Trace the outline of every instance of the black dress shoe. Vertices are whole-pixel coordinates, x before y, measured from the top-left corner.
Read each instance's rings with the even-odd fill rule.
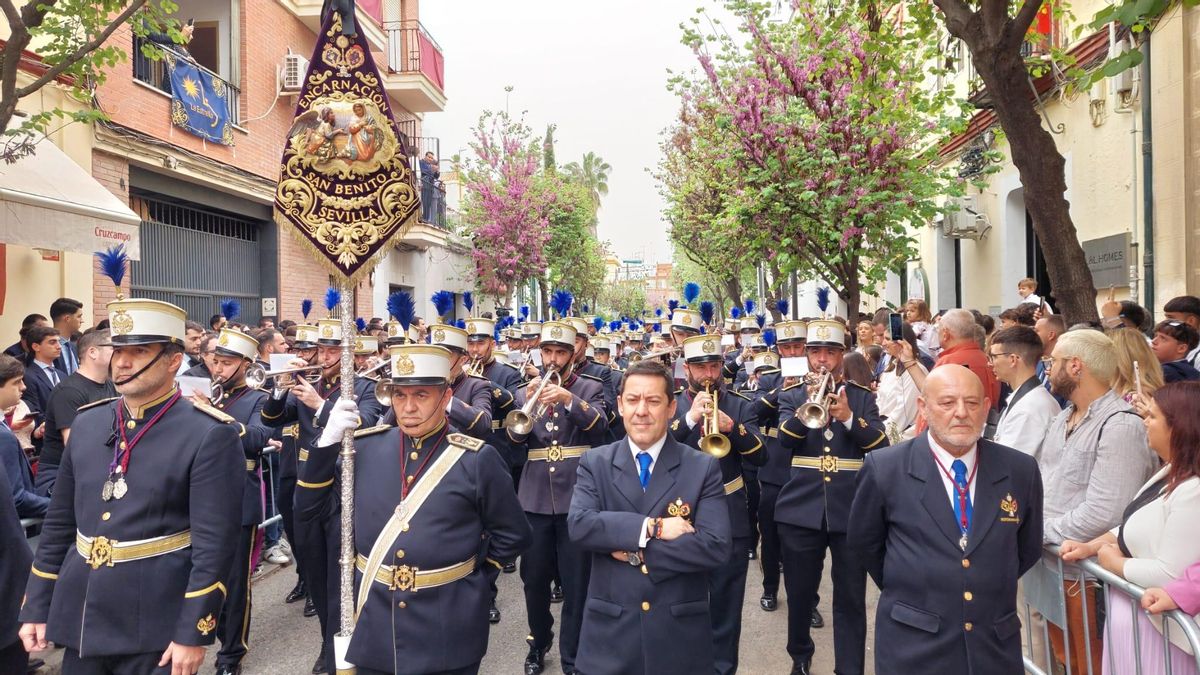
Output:
[[[303,581],[299,579],[293,589],[289,592],[285,598],[285,603],[290,604],[294,603],[302,599],[306,598],[307,594],[305,585]]]
[[[488,612],[488,619],[490,624],[496,624],[500,622],[501,618],[501,613],[493,600],[490,608]]]
[[[777,596],[776,593],[770,593],[764,592],[760,600],[760,607],[765,611],[772,612],[776,610],[778,606]]]
[[[757,555],[757,551],[752,548],[748,550],[748,559],[751,560],[756,560],[758,556]]]
[[[517,571],[516,561],[510,561],[503,566],[503,572],[511,574]]]
[[[810,675],[811,671],[810,669],[811,667],[807,661],[803,663],[795,664],[794,665],[791,671],[791,675]]]
[[[553,643],[553,637],[544,647],[537,647],[532,644],[532,638],[527,638],[527,642],[530,642],[530,649],[524,664],[524,671],[525,675],[537,675],[543,672],[545,656],[551,648]]]
[[[810,622],[812,628],[823,628],[825,624],[823,617],[818,608],[814,607],[812,611]]]
[[[562,586],[559,583],[552,586],[550,597],[551,603],[559,603],[564,601],[564,594]]]
[[[312,670],[313,675],[321,675],[329,673],[327,665],[324,644],[322,648],[317,658],[314,663]]]
[[[218,664],[216,670],[216,675],[241,675],[241,669],[240,664]]]
[[[306,597],[305,602],[303,609],[303,616],[308,617],[312,617],[317,615],[317,611],[311,597]]]

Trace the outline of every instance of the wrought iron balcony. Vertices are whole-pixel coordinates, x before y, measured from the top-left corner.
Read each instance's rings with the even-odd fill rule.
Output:
[[[148,58],[142,51],[143,45],[164,53],[169,49],[143,38],[134,35],[133,42],[132,57],[134,78],[167,94],[172,95],[170,75],[166,61],[162,58],[156,59]],[[201,71],[218,79],[225,84],[223,97],[231,121],[235,124],[240,123],[240,89],[216,73],[197,63],[196,67]]]

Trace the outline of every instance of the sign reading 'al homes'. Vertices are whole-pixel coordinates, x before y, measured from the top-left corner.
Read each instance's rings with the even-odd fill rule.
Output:
[[[334,9],[325,15],[282,158],[275,202],[276,220],[296,235],[335,275],[353,282],[374,267],[394,237],[399,237],[417,217],[420,201],[411,179],[411,170],[369,47],[362,36],[343,28],[343,16]]]
[[[1133,262],[1131,250],[1131,237],[1129,233],[1122,233],[1081,242],[1088,265],[1093,277],[1093,283],[1096,288],[1113,286],[1120,287],[1128,286],[1130,281],[1130,266]]]

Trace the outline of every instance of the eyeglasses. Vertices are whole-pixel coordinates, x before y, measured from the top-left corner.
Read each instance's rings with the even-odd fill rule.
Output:
[[[999,353],[995,353],[987,352],[986,356],[989,363],[993,362],[997,358],[1003,356],[1008,356],[1016,354],[1014,353],[1007,352]]]

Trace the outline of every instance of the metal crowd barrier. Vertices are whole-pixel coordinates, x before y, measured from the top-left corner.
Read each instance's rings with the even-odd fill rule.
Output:
[[[1106,570],[1093,559],[1075,563],[1063,563],[1058,545],[1046,545],[1041,562],[1022,578],[1022,593],[1024,597],[1024,628],[1023,660],[1025,671],[1031,675],[1058,675],[1062,673],[1083,673],[1097,675],[1089,658],[1082,668],[1072,669],[1072,638],[1067,615],[1067,603],[1064,583],[1073,581],[1067,574],[1079,577],[1084,656],[1092,654],[1091,631],[1087,630],[1090,603],[1095,604],[1087,591],[1086,582],[1098,582],[1103,592],[1105,608],[1112,608],[1111,596],[1116,592],[1127,596],[1131,602],[1132,634],[1137,675],[1143,675],[1143,647],[1149,649],[1155,646],[1142,644],[1138,630],[1139,614],[1149,614],[1139,606],[1145,589]],[[1196,662],[1196,669],[1200,672],[1200,628],[1193,617],[1179,610],[1162,613],[1161,636],[1165,675],[1173,675],[1171,634],[1176,630],[1185,637]],[[1049,624],[1053,624],[1061,630],[1064,660],[1060,667],[1052,653]],[[1107,640],[1110,636],[1111,622],[1097,616],[1097,631]],[[1040,626],[1041,650],[1035,653],[1034,612]],[[1117,673],[1116,664],[1109,660],[1107,671]]]

